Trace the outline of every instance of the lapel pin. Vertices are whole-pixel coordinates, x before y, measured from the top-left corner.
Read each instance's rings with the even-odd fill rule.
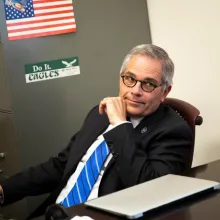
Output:
[[[144,127],[141,131],[142,134],[146,132],[147,131],[147,127]]]

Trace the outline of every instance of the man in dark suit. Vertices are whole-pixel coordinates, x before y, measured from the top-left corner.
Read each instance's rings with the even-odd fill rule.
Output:
[[[55,157],[50,158],[47,162],[35,167],[29,169],[10,178],[1,184],[2,188],[2,203],[5,205],[15,202],[27,196],[33,196],[46,193],[50,193],[49,197],[37,210],[33,216],[43,214],[47,206],[56,202],[68,207],[75,204],[133,186],[140,183],[151,180],[170,173],[177,174],[183,174],[191,167],[192,159],[193,138],[191,129],[183,119],[170,108],[162,104],[165,98],[171,89],[174,67],[173,63],[166,52],[161,48],[153,45],[139,45],[131,50],[125,58],[120,73],[120,90],[119,97],[107,97],[102,100],[99,105],[93,108],[87,116],[81,129],[71,139],[67,147]],[[97,167],[98,171],[96,177],[93,169],[90,174],[89,170],[89,163]],[[98,149],[103,142],[105,147],[100,150],[101,154],[98,155]],[[93,183],[89,176],[92,172]],[[106,154],[104,158],[103,153],[106,149]],[[92,158],[97,161],[91,163]],[[101,156],[102,163],[99,161]],[[80,187],[84,189],[81,191]]]

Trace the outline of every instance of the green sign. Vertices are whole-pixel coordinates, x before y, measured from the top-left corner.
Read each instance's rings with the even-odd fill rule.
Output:
[[[53,79],[58,78],[80,74],[80,70],[78,57],[73,57],[69,58],[50,61],[48,61],[25,65],[25,73],[26,83],[28,83],[40,81]]]

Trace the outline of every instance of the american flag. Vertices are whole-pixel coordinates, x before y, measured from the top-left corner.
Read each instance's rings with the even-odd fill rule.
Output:
[[[39,37],[44,36],[61,34],[73,32],[76,32],[76,26],[73,9],[72,0],[27,0],[25,7],[25,11],[23,12],[11,6],[5,5],[5,9],[6,21],[8,33],[8,40],[15,40],[29,38]]]

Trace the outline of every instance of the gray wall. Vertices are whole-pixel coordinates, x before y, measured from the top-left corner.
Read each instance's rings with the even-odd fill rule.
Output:
[[[11,104],[10,99],[9,88],[8,81],[5,69],[4,62],[2,47],[2,43],[0,40],[0,101],[0,111],[3,112],[11,112]]]
[[[16,143],[17,141],[14,123],[14,116],[12,113],[11,108],[10,87],[9,89],[8,78],[5,69],[4,60],[2,50],[2,44],[0,41],[0,152],[5,154],[5,158],[0,158],[0,181],[2,181],[13,174],[21,170],[20,157],[19,149]],[[24,217],[27,209],[26,199],[15,204],[13,204],[0,210],[0,215],[2,211],[8,218],[12,217],[17,216],[21,219]]]
[[[12,109],[20,154],[21,164],[22,170],[45,160],[50,156],[54,155],[67,145],[69,139],[80,127],[88,111],[101,100],[104,96],[118,96],[118,90],[119,70],[124,57],[129,50],[136,45],[151,42],[150,36],[146,0],[73,0],[77,29],[77,33],[14,41],[8,41],[4,17],[2,0],[0,3],[0,29],[2,35],[5,63],[11,93]],[[81,75],[27,84],[25,83],[24,64],[69,57],[78,56],[81,70]],[[33,199],[29,202],[31,210],[34,203],[38,203],[40,199]]]

